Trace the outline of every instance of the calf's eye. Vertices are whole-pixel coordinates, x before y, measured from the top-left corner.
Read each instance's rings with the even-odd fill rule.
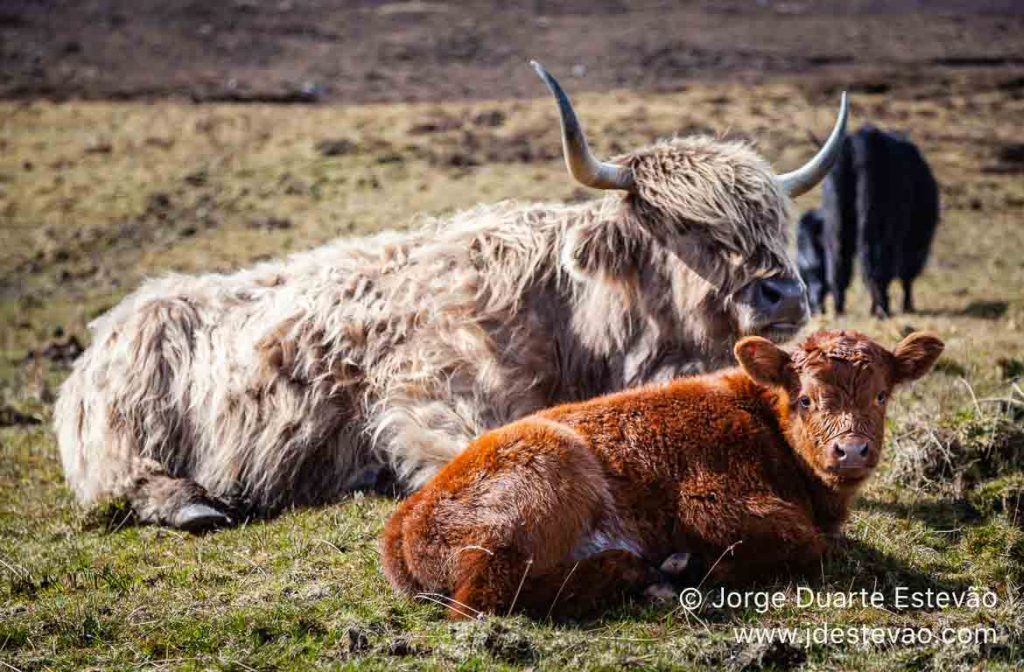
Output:
[[[877,396],[877,402],[880,404],[884,404],[887,400],[887,393],[885,392],[880,392]]]
[[[810,397],[806,395],[799,396],[799,402],[800,406],[806,409],[811,407],[811,401]]]

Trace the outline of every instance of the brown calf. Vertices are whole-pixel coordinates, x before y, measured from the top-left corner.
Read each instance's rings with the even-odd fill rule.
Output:
[[[717,581],[748,580],[816,563],[845,519],[852,499],[878,463],[882,447],[886,402],[894,386],[924,376],[944,348],[941,339],[923,332],[909,335],[891,352],[856,331],[817,332],[791,355],[760,336],[745,338],[734,349],[741,367],[548,409],[481,436],[421,490],[403,503],[389,520],[382,541],[384,571],[395,588],[408,593],[442,593],[452,598],[452,617],[517,609],[533,614],[581,615],[618,596],[657,583],[662,576],[653,568],[682,550],[712,562],[721,557],[710,576]]]

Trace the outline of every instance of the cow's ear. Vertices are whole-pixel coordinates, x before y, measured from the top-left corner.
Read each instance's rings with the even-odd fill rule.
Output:
[[[568,228],[562,252],[562,262],[569,272],[581,278],[621,281],[634,277],[649,254],[649,236],[636,219],[632,217],[626,208],[622,208],[616,216],[602,217],[575,223]]]
[[[734,354],[742,369],[756,382],[769,387],[792,389],[796,387],[798,381],[790,355],[770,341],[762,337],[752,336],[739,340],[734,349]]]
[[[913,381],[925,375],[933,366],[944,349],[944,342],[934,334],[927,332],[915,332],[903,339],[895,348],[893,352],[895,362],[893,376],[894,384],[898,384]]]

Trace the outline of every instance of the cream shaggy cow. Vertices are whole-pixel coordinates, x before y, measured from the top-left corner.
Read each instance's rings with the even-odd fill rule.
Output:
[[[406,491],[419,487],[481,433],[547,406],[725,365],[738,338],[752,333],[783,341],[805,323],[806,294],[786,250],[791,197],[812,188],[827,173],[843,135],[847,113],[845,98],[830,140],[805,167],[776,176],[764,159],[744,144],[694,136],[658,142],[605,163],[593,159],[567,97],[549,74],[535,66],[558,100],[567,165],[577,181],[609,192],[603,198],[577,205],[505,203],[478,207],[410,232],[343,240],[232,274],[174,275],[149,281],[92,324],[92,343],[61,390],[55,422],[66,477],[82,504],[124,498],[140,520],[195,530],[232,523],[245,510],[268,515],[285,507],[326,503],[363,484],[378,466],[390,466]]]

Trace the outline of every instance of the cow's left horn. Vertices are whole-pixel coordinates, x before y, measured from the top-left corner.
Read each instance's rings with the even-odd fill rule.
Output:
[[[789,196],[794,198],[807,192],[825,178],[841,151],[846,129],[848,114],[848,104],[847,93],[843,91],[838,118],[830,134],[825,143],[814,157],[799,169],[780,175],[778,178],[782,186]]]
[[[598,161],[590,151],[584,134],[569,99],[557,81],[537,61],[530,61],[532,66],[554,95],[559,107],[564,155],[567,167],[571,175],[582,184],[597,189],[614,189],[631,191],[635,185],[632,172],[629,168],[610,163]]]

